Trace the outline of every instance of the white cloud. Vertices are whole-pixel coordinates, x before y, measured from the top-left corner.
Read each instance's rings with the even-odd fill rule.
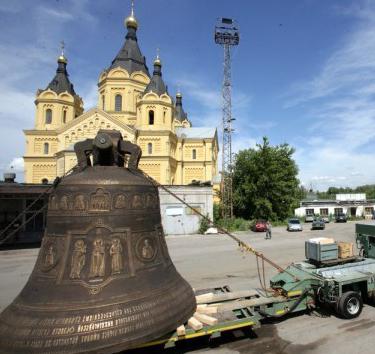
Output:
[[[300,138],[304,141],[301,146],[308,146],[303,155],[299,154],[297,160],[300,167],[300,177],[305,182],[312,181],[317,184],[317,188],[323,189],[333,184],[341,186],[353,186],[368,183],[375,183],[374,145],[375,129],[375,10],[374,3],[362,2],[360,7],[351,7],[353,17],[361,18],[354,30],[341,40],[338,46],[328,58],[318,74],[309,81],[295,84],[287,95],[285,108],[292,108],[303,105],[311,111],[309,121],[305,126],[307,135]],[[341,8],[339,12],[346,15],[350,13]],[[354,175],[352,169],[356,169]]]
[[[73,0],[67,1],[62,11],[58,6],[43,6],[39,5],[31,6],[27,3],[13,0],[9,2],[0,2],[0,11],[5,12],[10,16],[14,13],[21,13],[16,16],[22,17],[22,11],[27,13],[28,23],[28,32],[18,33],[19,23],[15,23],[15,28],[10,27],[2,34],[4,39],[0,45],[0,119],[2,126],[2,138],[0,142],[0,174],[4,172],[9,166],[10,161],[17,164],[17,168],[21,168],[18,160],[14,160],[12,156],[23,156],[25,141],[22,129],[33,129],[35,109],[34,105],[35,93],[38,88],[44,88],[53,77],[56,66],[55,58],[57,57],[59,43],[64,36],[68,36],[67,22],[80,21],[80,23],[84,21],[89,22],[91,26],[96,23],[96,19],[90,12],[90,3],[86,0],[77,1]],[[89,105],[94,105],[93,85],[90,81],[82,91],[83,97],[87,99]],[[33,33],[33,41],[28,37],[28,33]],[[12,42],[7,41],[7,37],[12,37]],[[22,176],[19,170],[17,176]]]
[[[45,15],[53,18],[52,20],[50,17],[50,20],[54,21],[59,20],[65,22],[73,20],[74,18],[73,14],[61,10],[57,10],[52,8],[44,7],[40,7],[40,11],[45,13],[42,15]]]
[[[182,78],[178,83],[183,93],[186,92],[187,98],[196,102],[195,109],[189,116],[193,122],[200,126],[216,126],[218,129],[220,147],[221,147],[222,111],[222,99],[220,86],[214,88],[202,82],[202,78],[190,78]],[[258,136],[260,130],[267,130],[274,126],[274,122],[266,120],[263,123],[255,122],[247,117],[251,108],[252,99],[252,95],[234,89],[232,100],[232,115],[235,119],[233,125],[234,132],[232,136],[232,150],[235,154],[238,150],[255,146],[255,138],[253,132]]]
[[[81,89],[81,93],[84,103],[86,111],[87,110],[93,107],[96,107],[98,102],[98,90],[96,81],[90,81]]]
[[[16,172],[23,172],[24,168],[24,162],[22,157],[16,157],[12,159],[8,166],[8,168],[14,170]]]

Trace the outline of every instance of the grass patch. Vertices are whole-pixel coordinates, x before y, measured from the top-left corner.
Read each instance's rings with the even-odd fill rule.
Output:
[[[249,230],[251,221],[240,218],[233,218],[231,219],[220,219],[216,221],[216,225],[225,229],[229,231],[245,231]]]

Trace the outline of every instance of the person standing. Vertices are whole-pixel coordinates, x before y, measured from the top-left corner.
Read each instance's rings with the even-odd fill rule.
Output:
[[[272,226],[270,222],[271,221],[267,221],[266,226],[267,226],[266,233],[266,239],[271,239],[272,235]]]

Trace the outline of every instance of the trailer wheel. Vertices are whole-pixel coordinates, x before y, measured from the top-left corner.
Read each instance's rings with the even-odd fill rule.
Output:
[[[337,307],[338,313],[342,316],[347,319],[350,319],[358,317],[361,313],[363,308],[363,301],[359,292],[349,291],[344,293],[338,301]]]

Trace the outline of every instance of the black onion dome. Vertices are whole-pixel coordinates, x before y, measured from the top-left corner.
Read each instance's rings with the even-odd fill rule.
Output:
[[[125,21],[128,31],[125,38],[125,42],[120,50],[112,62],[108,70],[118,67],[120,67],[124,69],[130,74],[137,71],[140,71],[144,73],[150,78],[149,70],[146,64],[145,58],[142,54],[140,49],[138,45],[136,33],[137,27],[130,21],[127,20]]]
[[[66,91],[72,95],[76,95],[73,85],[70,81],[68,77],[69,77],[69,75],[66,68],[67,66],[67,60],[62,54],[58,59],[58,66],[56,72],[56,74],[53,79],[49,84],[46,89],[47,90],[49,89],[59,94]]]
[[[162,79],[161,62],[158,56],[154,62],[154,68],[153,75],[150,82],[146,88],[144,92],[144,94],[151,92],[153,92],[159,95],[159,96],[165,93],[168,94],[167,87]]]

